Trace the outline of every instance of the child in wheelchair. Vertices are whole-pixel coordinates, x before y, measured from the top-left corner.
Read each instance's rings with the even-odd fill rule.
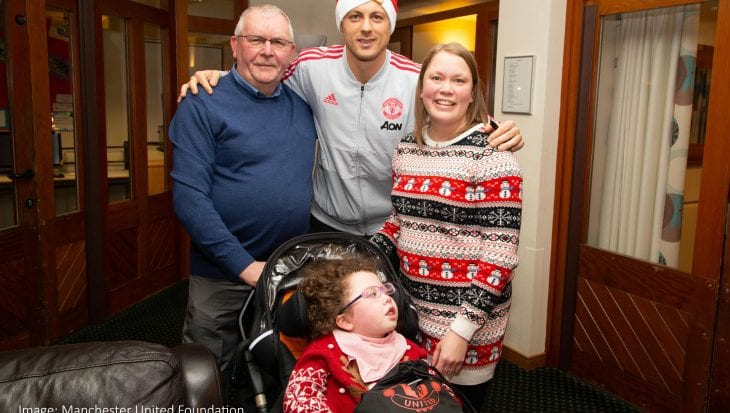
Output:
[[[395,291],[394,285],[378,277],[378,263],[355,255],[341,259],[317,261],[301,268],[300,272],[303,277],[298,289],[306,304],[311,342],[298,359],[289,379],[283,398],[283,412],[313,412],[317,411],[352,412],[370,387],[400,363],[409,360],[423,359],[427,355],[423,349],[396,331],[398,316],[398,307],[391,296]]]

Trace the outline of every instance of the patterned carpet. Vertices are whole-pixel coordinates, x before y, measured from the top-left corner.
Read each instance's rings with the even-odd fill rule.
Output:
[[[640,412],[637,408],[585,382],[557,369],[546,367],[538,368],[531,371],[524,370],[506,361],[502,361],[498,366],[492,383],[489,387],[487,401],[480,411],[484,413],[585,412]],[[101,324],[87,327],[62,339],[60,343],[72,343],[94,341],[139,340],[173,346],[180,343],[181,333],[187,298],[187,281],[182,281],[139,303]]]

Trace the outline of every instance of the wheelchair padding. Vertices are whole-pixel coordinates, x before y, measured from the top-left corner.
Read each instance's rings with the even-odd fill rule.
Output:
[[[290,337],[304,338],[309,336],[309,324],[306,300],[300,291],[297,289],[290,295],[289,299],[282,303],[280,307],[277,309],[276,322],[279,328],[280,332]]]

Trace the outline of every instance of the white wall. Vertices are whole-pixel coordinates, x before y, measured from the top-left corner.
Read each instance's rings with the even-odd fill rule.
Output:
[[[545,345],[554,198],[555,191],[556,155],[559,121],[566,5],[566,0],[510,0],[500,2],[496,76],[495,109],[497,119],[515,119],[526,141],[525,147],[517,153],[524,179],[522,222],[519,251],[521,260],[513,285],[513,301],[510,323],[506,334],[505,345],[526,356],[536,356],[545,353]],[[502,113],[502,84],[504,56],[520,56],[535,55],[532,115]]]
[[[525,147],[517,153],[524,176],[524,193],[520,247],[521,262],[513,284],[513,303],[510,322],[505,341],[507,346],[527,357],[539,356],[545,352],[545,344],[555,182],[556,151],[557,147],[566,5],[566,0],[503,0],[500,5],[495,98],[496,119],[512,119],[516,121],[526,141]],[[531,115],[506,114],[501,112],[503,66],[504,56],[535,55],[533,102]],[[341,44],[342,38],[334,23],[334,1],[330,0],[255,0],[249,4],[271,3],[276,4],[289,14],[296,33],[309,32],[328,35],[327,44]]]
[[[248,4],[252,5],[268,3],[276,5],[289,15],[295,34],[302,34],[307,33],[327,35],[327,45],[342,44],[342,37],[335,23],[335,1],[331,0],[250,0]]]

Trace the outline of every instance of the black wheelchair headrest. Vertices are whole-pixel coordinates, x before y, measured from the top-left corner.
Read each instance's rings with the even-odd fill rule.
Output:
[[[294,337],[305,338],[309,336],[309,324],[306,301],[299,289],[296,289],[289,299],[279,306],[277,310],[275,323],[282,333],[290,337]]]

